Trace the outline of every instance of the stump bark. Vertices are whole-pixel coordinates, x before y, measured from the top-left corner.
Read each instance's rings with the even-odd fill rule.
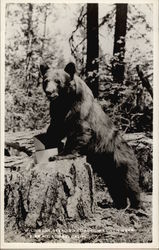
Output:
[[[55,228],[59,225],[63,225],[73,220],[81,220],[90,217],[93,211],[94,201],[93,197],[94,189],[93,174],[90,165],[86,161],[85,157],[80,157],[70,160],[66,159],[54,161],[55,162],[42,163],[34,165],[31,159],[28,166],[18,170],[18,171],[11,168],[6,168],[5,179],[5,203],[6,225],[12,224],[12,227],[15,223],[19,229],[24,230],[27,228],[39,228],[44,227],[51,228]]]

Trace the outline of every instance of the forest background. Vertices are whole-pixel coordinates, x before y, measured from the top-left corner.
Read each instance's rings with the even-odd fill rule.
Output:
[[[117,126],[125,132],[152,132],[152,113],[153,107],[151,91],[144,85],[143,78],[152,88],[153,82],[153,13],[151,4],[125,4],[126,8],[125,13],[119,12],[119,19],[124,16],[126,24],[125,29],[125,36],[116,35],[120,26],[117,20],[117,8],[119,5],[98,4],[94,5],[97,24],[88,24],[88,4],[39,4],[25,3],[17,4],[12,3],[6,5],[5,44],[5,132],[11,132],[41,129],[48,126],[49,122],[49,103],[43,92],[41,84],[39,84],[39,66],[42,61],[46,62],[54,68],[62,68],[70,61],[76,62],[78,74],[87,82],[91,82],[93,78],[98,80],[98,92],[96,96],[101,104],[105,112],[109,114]],[[88,71],[88,58],[90,55],[88,45],[88,37],[89,25],[98,25],[98,56],[93,63],[99,65],[90,72]],[[113,73],[114,65],[124,66],[123,79],[117,79]],[[142,78],[137,70],[137,66],[141,69],[143,76]],[[119,44],[119,50],[115,50]]]

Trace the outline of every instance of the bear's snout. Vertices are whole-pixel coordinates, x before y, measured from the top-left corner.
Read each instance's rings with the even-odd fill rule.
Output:
[[[52,100],[53,99],[57,98],[58,96],[58,92],[56,86],[55,86],[52,84],[48,84],[45,89],[44,91],[45,91],[47,97]]]
[[[58,94],[53,92],[46,91],[46,96],[47,96],[49,100],[53,100],[57,98],[58,96]]]

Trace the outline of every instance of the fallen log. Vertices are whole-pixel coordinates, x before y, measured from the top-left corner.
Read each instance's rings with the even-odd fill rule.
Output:
[[[143,190],[144,191],[151,192],[152,190],[152,167],[153,169],[152,162],[153,140],[144,133],[130,133],[132,134],[127,134],[123,135],[125,139],[133,148],[136,154],[138,161],[139,165],[140,177],[140,185]],[[35,153],[35,149],[33,137],[34,136],[38,134],[45,132],[43,131],[35,131],[33,132],[26,132],[10,133],[6,133],[6,143],[11,143],[13,144],[18,143],[20,147],[23,147],[27,148],[33,155]],[[23,152],[12,147],[6,149],[10,152],[10,156],[6,156],[5,159],[5,167],[8,168],[12,168],[16,169],[20,168],[24,168],[25,163],[27,162],[29,158],[27,154],[28,153]]]
[[[125,134],[124,138],[125,138],[128,143],[133,147],[135,153],[138,160],[140,176],[139,179],[140,185],[143,191],[148,192],[152,192],[152,179],[153,173],[152,175],[153,167],[152,163],[153,147],[153,139],[149,137],[147,137],[145,133],[134,133],[130,134]]]

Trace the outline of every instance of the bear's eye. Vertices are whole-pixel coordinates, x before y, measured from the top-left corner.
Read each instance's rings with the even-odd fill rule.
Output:
[[[62,82],[58,79],[55,79],[55,81],[59,86],[61,83]]]

